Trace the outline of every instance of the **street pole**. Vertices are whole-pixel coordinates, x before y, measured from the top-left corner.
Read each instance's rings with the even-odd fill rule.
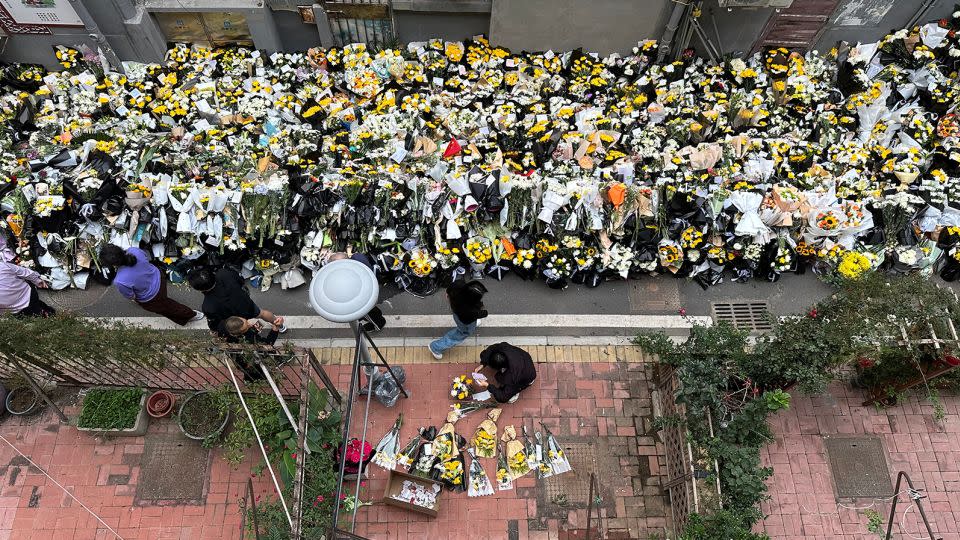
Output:
[[[124,73],[123,67],[121,62],[105,37],[100,30],[97,23],[85,6],[80,0],[69,0],[72,6],[83,23],[85,28],[89,35],[89,38],[95,42],[104,55],[108,63],[120,73]]]

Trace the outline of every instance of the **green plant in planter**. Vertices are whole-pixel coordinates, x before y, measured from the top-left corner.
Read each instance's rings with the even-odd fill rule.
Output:
[[[138,388],[94,388],[89,390],[84,398],[81,413],[77,423],[77,427],[110,430],[116,430],[133,428],[141,409],[141,401],[143,397],[143,391]]]

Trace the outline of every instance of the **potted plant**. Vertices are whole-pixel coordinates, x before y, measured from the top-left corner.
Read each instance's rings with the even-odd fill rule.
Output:
[[[102,435],[115,436],[142,436],[147,430],[149,418],[146,412],[146,394],[141,388],[91,388],[84,397],[80,416],[77,422],[78,430]]]
[[[4,404],[7,411],[12,415],[22,416],[31,414],[42,409],[39,406],[41,398],[29,385],[13,386],[7,393],[4,400]]]
[[[192,440],[208,441],[218,437],[225,429],[229,420],[230,412],[218,395],[210,391],[199,391],[189,396],[182,402],[178,415],[178,423],[183,434]]]
[[[151,394],[147,399],[147,411],[150,416],[154,418],[162,418],[168,416],[173,410],[175,402],[175,397],[171,392],[164,390],[159,390]]]

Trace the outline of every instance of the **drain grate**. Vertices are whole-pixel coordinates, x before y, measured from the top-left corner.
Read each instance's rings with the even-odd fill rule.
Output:
[[[630,311],[634,313],[676,313],[680,308],[679,286],[676,279],[643,279],[630,282],[628,295]]]
[[[208,476],[209,450],[202,447],[199,442],[189,440],[177,433],[164,435],[158,434],[146,438],[142,457],[140,475],[135,494],[135,504],[144,505],[205,504],[204,486]]]
[[[757,302],[712,303],[713,317],[715,322],[727,322],[739,329],[763,331],[771,329],[768,310],[768,303],[764,301]]]
[[[882,443],[879,437],[825,437],[824,442],[836,488],[836,494],[839,499],[854,498],[878,498],[889,497],[893,495],[890,473],[886,461]]]
[[[587,507],[589,500],[589,484],[590,474],[595,472],[597,460],[596,447],[591,443],[572,443],[561,444],[572,468],[571,472],[543,479],[545,500],[561,506]]]

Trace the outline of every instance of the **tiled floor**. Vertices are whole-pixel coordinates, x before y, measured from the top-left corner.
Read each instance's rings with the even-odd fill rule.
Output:
[[[936,535],[944,540],[960,540],[960,397],[943,392],[942,401],[947,415],[940,424],[935,423],[933,405],[924,397],[911,393],[902,405],[885,409],[862,406],[863,392],[834,384],[826,395],[812,398],[794,395],[789,409],[778,414],[772,422],[777,439],[763,451],[764,463],[775,469],[770,484],[771,499],[762,506],[766,517],[762,529],[773,538],[840,539],[861,539],[878,537],[867,530],[867,510],[876,511],[882,516],[885,531],[891,503],[886,500],[837,500],[823,437],[859,434],[874,434],[881,437],[892,479],[900,471],[906,471],[927,497],[921,501]],[[893,538],[928,538],[916,509],[905,494],[900,497],[893,532]]]
[[[0,539],[84,538],[165,539],[222,539],[241,538],[241,507],[254,458],[234,469],[213,451],[205,506],[138,506],[133,503],[145,438],[136,437],[99,441],[59,422],[50,412],[29,420],[6,418],[0,424],[0,434],[79,499],[79,503],[0,440]],[[530,349],[538,362],[539,380],[515,404],[506,405],[498,426],[543,421],[562,442],[592,443],[600,450],[595,463],[602,499],[599,515],[609,538],[644,537],[648,531],[663,529],[667,510],[659,491],[661,463],[651,430],[650,367],[634,347],[535,347]],[[576,530],[585,527],[586,508],[547,499],[534,478],[520,479],[514,491],[482,498],[469,498],[464,494],[443,493],[445,508],[434,521],[380,503],[386,471],[374,467],[363,493],[376,504],[359,510],[356,531],[371,538],[509,538],[514,531],[518,538],[576,537]],[[406,369],[411,397],[390,410],[375,402],[370,409],[368,436],[375,444],[402,410],[405,420],[401,438],[405,443],[419,426],[440,424],[449,408],[449,384],[454,375],[469,371],[478,351],[466,347],[448,354],[444,364],[433,362],[423,348],[390,348],[385,353]],[[330,357],[347,358],[345,353],[327,351],[322,357],[338,388],[346,389],[350,370]],[[458,422],[458,432],[470,438],[483,413],[476,413]],[[171,420],[153,421],[148,435],[179,430]],[[271,483],[265,478],[254,478],[257,497],[271,498]],[[75,418],[79,409],[74,404],[64,407],[68,416]],[[488,473],[494,470],[493,460],[484,460]],[[585,471],[572,473],[585,482]],[[360,419],[362,406],[354,414]]]
[[[134,437],[100,441],[59,423],[52,413],[27,420],[7,418],[0,421],[0,434],[79,499],[79,503],[0,440],[0,539],[115,539],[108,526],[124,539],[241,539],[241,511],[253,458],[234,469],[213,451],[204,506],[139,506],[133,501],[145,439]],[[823,441],[823,435],[876,434],[882,437],[892,475],[905,469],[927,496],[923,503],[937,534],[946,540],[960,540],[960,397],[944,394],[945,420],[935,425],[931,403],[912,395],[900,406],[883,410],[861,406],[862,393],[835,384],[827,395],[812,398],[794,395],[790,409],[772,418],[776,438],[763,452],[764,462],[774,468],[769,501],[762,506],[767,519],[757,528],[778,539],[860,539],[876,537],[867,531],[866,508],[887,516],[889,501],[837,501]],[[530,347],[538,365],[539,378],[517,403],[505,406],[497,426],[543,421],[563,443],[592,445],[601,493],[600,519],[607,538],[642,538],[664,529],[669,512],[660,493],[663,470],[662,448],[652,431],[651,364],[634,347]],[[358,511],[356,533],[372,538],[570,539],[583,537],[587,510],[546,495],[545,487],[530,476],[519,481],[515,490],[481,498],[443,492],[443,509],[435,520],[381,504],[386,472],[373,466],[361,498],[375,503]],[[422,347],[385,348],[386,355],[406,369],[411,397],[388,409],[375,402],[370,409],[368,437],[375,444],[402,411],[404,418],[402,444],[421,426],[440,425],[451,403],[447,394],[452,377],[470,371],[480,349],[465,346],[446,355],[443,363],[433,361]],[[349,382],[348,353],[336,350],[319,354],[336,386],[344,390]],[[894,538],[923,538],[916,509],[900,505]],[[480,411],[459,421],[458,432],[469,438],[484,415]],[[256,494],[262,501],[273,496],[268,478],[253,477]],[[148,435],[179,430],[172,421],[153,421]],[[494,460],[482,460],[488,474],[494,470]],[[76,418],[77,406],[64,407],[69,417]],[[570,474],[583,482],[585,468]],[[349,529],[352,520],[346,515],[340,525]],[[356,408],[355,419],[362,419],[362,407]],[[86,505],[105,525],[79,504]]]

